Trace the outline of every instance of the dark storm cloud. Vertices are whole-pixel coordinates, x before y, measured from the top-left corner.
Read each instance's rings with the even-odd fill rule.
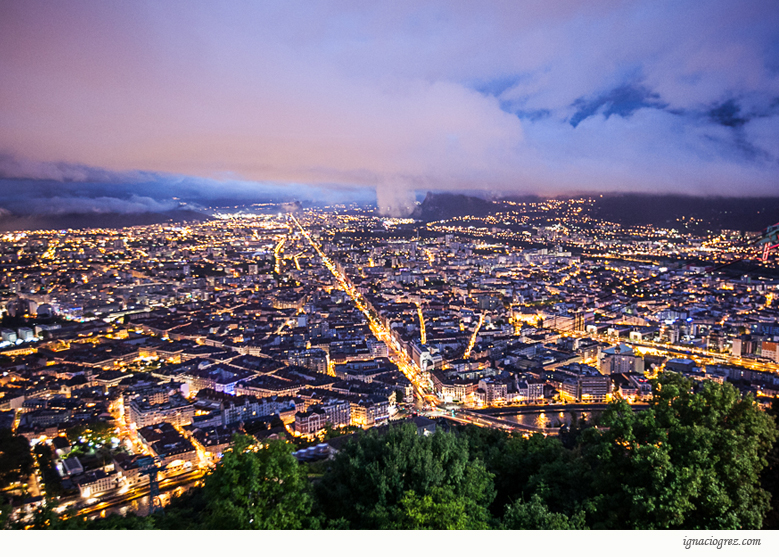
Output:
[[[730,99],[709,111],[708,115],[712,121],[723,126],[734,128],[740,128],[750,120],[748,118],[741,115],[741,108],[734,99]]]
[[[570,120],[571,126],[576,127],[582,120],[601,112],[605,118],[615,115],[628,117],[641,108],[664,108],[668,105],[662,102],[659,95],[640,85],[627,84],[621,86],[595,98],[590,100],[582,98],[578,99],[572,105],[577,110]]]
[[[375,195],[370,189],[347,187],[337,184],[324,184],[317,186],[298,184],[292,189],[286,184],[250,182],[232,179],[215,180],[186,176],[146,172],[114,172],[109,170],[65,163],[41,163],[17,159],[7,154],[0,156],[0,218],[16,215],[31,215],[35,216],[73,214],[132,214],[165,212],[177,209],[203,210],[212,205],[277,201],[304,200],[312,203],[375,202]]]

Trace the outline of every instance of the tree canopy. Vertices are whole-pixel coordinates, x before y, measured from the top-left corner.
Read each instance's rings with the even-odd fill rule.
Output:
[[[705,528],[710,529],[759,528],[770,505],[769,494],[759,484],[760,473],[767,464],[766,456],[778,436],[773,417],[759,409],[750,394],[742,398],[733,385],[706,381],[694,393],[692,381],[675,374],[665,374],[656,381],[653,399],[648,410],[636,413],[623,400],[612,404],[601,418],[600,427],[587,429],[583,434],[584,456],[594,468],[593,486],[595,509],[592,525],[604,528]]]
[[[299,529],[308,525],[306,521],[310,514],[312,503],[305,471],[292,454],[292,447],[287,442],[275,440],[260,449],[252,437],[238,436],[232,449],[225,454],[212,474],[207,477],[203,490],[205,506],[201,524],[205,529]]]
[[[342,452],[334,459],[331,469],[323,476],[316,490],[319,507],[326,517],[331,520],[344,519],[354,528],[445,528],[482,528],[488,526],[489,514],[486,508],[495,496],[492,477],[480,460],[470,458],[467,439],[438,431],[430,436],[419,436],[415,426],[406,424],[390,428],[385,432],[371,430],[345,446]]]
[[[19,481],[24,483],[33,470],[34,462],[29,443],[25,437],[13,435],[9,429],[0,429],[0,488],[4,488],[13,483]]]

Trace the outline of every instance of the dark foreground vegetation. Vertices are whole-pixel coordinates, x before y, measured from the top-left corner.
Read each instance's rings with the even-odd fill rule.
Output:
[[[750,395],[742,398],[733,385],[708,382],[696,385],[678,375],[666,374],[655,385],[655,396],[648,410],[635,412],[622,401],[612,403],[596,425],[576,423],[559,437],[521,436],[470,426],[423,437],[410,425],[357,434],[332,460],[300,465],[292,455],[292,446],[279,440],[260,447],[252,437],[242,436],[204,483],[173,500],[163,511],[147,517],[115,515],[91,521],[78,518],[63,520],[44,507],[36,518],[35,527],[66,529],[637,529],[755,529],[779,526],[771,495],[776,502],[779,469],[774,415],[759,410]]]

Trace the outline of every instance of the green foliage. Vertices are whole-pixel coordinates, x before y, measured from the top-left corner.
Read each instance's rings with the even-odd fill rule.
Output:
[[[649,409],[636,413],[623,401],[614,402],[603,415],[597,428],[575,425],[568,436],[557,438],[535,435],[526,440],[520,437],[486,443],[480,441],[486,434],[473,435],[477,445],[495,446],[482,451],[488,470],[494,474],[498,495],[491,509],[496,516],[503,514],[504,525],[518,524],[523,512],[540,502],[552,513],[564,515],[574,527],[580,527],[573,517],[586,517],[586,524],[595,528],[759,528],[768,508],[768,496],[758,483],[760,472],[767,465],[766,456],[777,435],[772,418],[758,409],[751,397],[742,398],[732,385],[707,382],[694,394],[692,382],[674,374],[665,374],[656,382],[655,395]],[[509,509],[515,516],[509,521]]]
[[[264,448],[257,450],[252,445],[255,439],[245,436],[237,436],[232,450],[226,453],[213,473],[207,477],[203,490],[205,508],[202,517],[202,527],[208,529],[299,529],[305,526],[312,504],[305,471],[292,455],[292,446],[282,441],[272,441]]]
[[[151,530],[157,528],[154,516],[147,516],[143,517],[130,513],[125,516],[115,514],[109,515],[104,518],[99,518],[85,522],[81,521],[85,529],[90,530]],[[80,522],[77,520],[73,522]]]
[[[490,518],[486,508],[494,497],[492,479],[481,461],[470,459],[467,441],[452,434],[438,432],[431,436],[419,436],[414,425],[392,427],[384,433],[372,430],[346,445],[334,460],[331,468],[317,485],[317,499],[326,518],[331,520],[346,519],[352,528],[367,528],[371,529],[417,527],[434,528],[443,527],[439,513],[452,518],[451,527],[461,528],[484,527]]]
[[[581,458],[579,449],[567,450],[559,439],[535,434],[527,440],[513,440],[507,448],[507,457],[504,461],[508,477],[504,477],[501,485],[506,487],[506,493],[511,493],[510,478],[513,477],[520,481],[527,477],[526,483],[521,484],[523,499],[535,493],[542,497],[546,505],[554,512],[560,512],[572,516],[585,507],[592,492],[591,467]],[[508,460],[514,456],[514,461]]]
[[[155,526],[164,529],[296,529],[320,525],[311,517],[312,500],[305,467],[301,466],[292,455],[292,446],[284,441],[270,441],[266,447],[258,447],[254,438],[243,435],[235,435],[233,448],[226,452],[214,471],[206,479],[203,487],[191,489],[179,497],[175,497],[165,509],[165,513],[153,516]]]
[[[777,440],[766,457],[767,465],[762,474],[761,479],[761,485],[771,496],[771,508],[764,519],[763,526],[764,529],[779,529],[779,440]],[[776,419],[779,418],[779,396],[775,396],[767,413]]]
[[[570,423],[561,427],[559,433],[558,437],[564,446],[568,449],[572,449],[578,445],[580,441],[581,433],[590,425],[585,417],[577,412],[569,412]]]
[[[14,436],[9,429],[0,429],[0,488],[4,488],[18,481],[24,483],[29,476],[33,472],[34,463],[29,443],[25,437],[21,436]]]
[[[9,525],[12,511],[12,507],[9,499],[4,494],[0,493],[0,529],[6,529]]]
[[[325,426],[324,431],[322,435],[322,440],[325,441],[346,435],[349,435],[358,432],[362,430],[359,426],[352,425],[340,428],[333,428],[329,422]]]
[[[47,495],[55,497],[62,495],[63,489],[61,479],[56,469],[54,462],[54,458],[52,448],[48,445],[44,443],[40,443],[34,448],[38,464],[45,487]]]
[[[300,437],[292,438],[291,442],[298,450],[318,445],[324,441],[343,436],[352,434],[363,430],[358,426],[348,426],[340,428],[334,428],[330,422],[327,422],[324,428],[317,436],[310,439],[308,438]]]
[[[612,404],[601,418],[602,428],[589,430],[584,433],[585,456],[594,468],[593,486],[596,492],[594,526],[604,528],[707,528],[711,529],[760,528],[769,506],[769,496],[758,484],[760,473],[767,463],[766,456],[777,436],[774,418],[759,410],[751,395],[742,398],[732,385],[705,381],[697,393],[693,393],[692,382],[679,375],[666,373],[657,379],[652,403],[647,411],[636,413],[623,401]]]
[[[86,424],[79,424],[70,428],[65,432],[70,443],[74,445],[79,442],[81,438],[85,439],[87,443],[91,441],[95,444],[100,445],[107,444],[115,433],[116,427],[107,422],[96,421]]]
[[[684,520],[686,514],[694,509],[691,499],[700,487],[701,478],[690,468],[675,469],[671,459],[672,447],[668,440],[667,432],[660,430],[652,410],[636,415],[623,400],[610,408],[603,417],[603,424],[610,429],[606,431],[592,431],[587,444],[590,451],[589,457],[596,467],[595,482],[597,517],[596,526],[603,528],[635,528],[646,529],[679,526]]]
[[[580,511],[570,518],[562,513],[552,513],[539,496],[535,493],[527,503],[518,500],[507,507],[502,524],[503,528],[515,530],[577,530],[586,529],[584,511]]]
[[[490,509],[496,517],[501,517],[509,505],[515,501],[528,499],[535,494],[542,497],[545,505],[550,506],[554,511],[573,515],[580,510],[589,496],[589,467],[580,457],[580,450],[567,450],[558,438],[535,434],[526,439],[521,436],[509,436],[502,432],[468,426],[464,432],[477,451],[480,447],[489,472],[494,473],[497,496]]]
[[[179,496],[172,498],[169,505],[165,507],[165,512],[155,514],[153,518],[156,527],[165,530],[175,530],[196,529],[203,528],[202,523],[202,518],[205,511],[206,503],[204,496],[202,487],[195,487],[185,492]]]
[[[421,497],[413,491],[405,492],[397,507],[392,509],[390,522],[387,526],[399,529],[429,529],[441,530],[468,529],[488,529],[490,516],[486,509],[470,499],[454,495],[452,487],[433,487],[429,493]]]
[[[467,440],[470,454],[473,458],[477,458],[487,463],[491,461],[494,457],[502,453],[508,440],[512,437],[510,434],[502,430],[481,427],[471,424],[457,426],[456,430],[459,436],[463,437]]]

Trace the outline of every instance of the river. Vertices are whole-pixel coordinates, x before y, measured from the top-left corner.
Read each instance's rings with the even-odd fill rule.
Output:
[[[504,420],[514,422],[524,426],[538,428],[552,428],[556,429],[560,427],[564,424],[570,425],[571,421],[571,415],[573,412],[580,421],[583,418],[589,421],[594,416],[600,413],[596,411],[579,411],[575,412],[567,411],[552,412],[540,410],[540,411],[509,415],[504,415],[498,416]]]

